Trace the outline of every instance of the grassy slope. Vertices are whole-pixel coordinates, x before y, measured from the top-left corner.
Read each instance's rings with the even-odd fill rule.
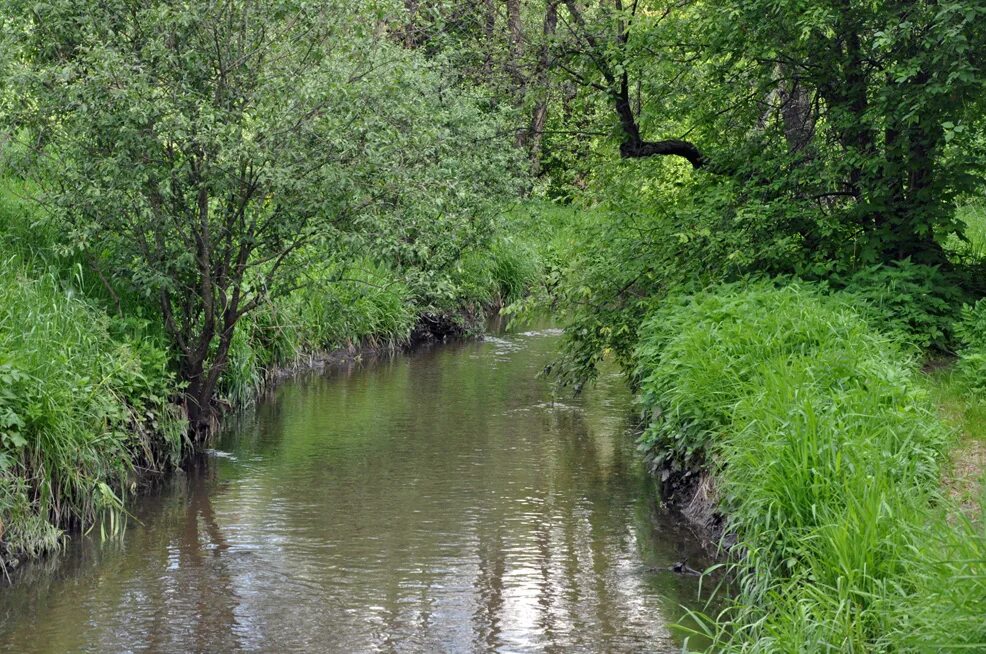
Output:
[[[915,360],[892,340],[877,333],[854,311],[853,304],[806,284],[728,286],[661,308],[642,329],[639,352],[645,410],[660,416],[645,435],[645,442],[679,461],[712,469],[717,481],[720,506],[739,542],[730,559],[740,592],[736,602],[725,613],[705,624],[715,643],[710,651],[762,652],[893,651],[986,646],[986,629],[979,623],[986,600],[986,537],[976,525],[956,517],[938,488],[944,454],[952,438],[924,387]],[[949,611],[934,613],[931,606],[947,606]]]
[[[89,524],[101,510],[120,511],[119,493],[132,484],[137,468],[160,470],[176,462],[181,445],[181,423],[166,399],[173,387],[161,346],[152,340],[133,339],[133,331],[80,294],[72,264],[58,268],[46,247],[48,234],[27,205],[18,199],[19,188],[9,184],[0,191],[0,251],[5,252],[0,264],[0,543],[0,562],[39,554],[56,548],[61,526]]]

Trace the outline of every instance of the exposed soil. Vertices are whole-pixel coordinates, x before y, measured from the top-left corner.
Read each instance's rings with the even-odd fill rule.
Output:
[[[971,519],[979,519],[981,510],[980,499],[983,495],[983,479],[986,468],[986,442],[973,438],[967,438],[950,453],[951,465],[944,475],[942,483],[948,494],[965,516]]]
[[[706,551],[712,554],[718,553],[721,547],[729,548],[731,540],[725,532],[725,516],[717,510],[718,496],[714,477],[708,471],[683,471],[652,465],[651,472],[658,485],[662,503],[665,507],[680,514],[688,523],[691,529]]]

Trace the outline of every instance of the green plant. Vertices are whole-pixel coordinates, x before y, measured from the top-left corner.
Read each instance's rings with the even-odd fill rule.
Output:
[[[163,351],[148,338],[135,343],[111,336],[111,320],[65,285],[53,272],[33,279],[15,259],[0,260],[0,523],[6,556],[32,555],[55,546],[60,528],[90,524],[101,510],[121,510],[121,494],[130,489],[135,465],[159,470],[175,464],[182,446],[183,423],[170,407],[169,397],[175,390]]]
[[[908,630],[915,624],[900,606],[937,593],[940,582],[923,567],[933,560],[937,570],[971,565],[949,563],[951,551],[927,533],[928,527],[945,521],[937,488],[943,450],[950,437],[919,381],[915,362],[897,339],[879,334],[853,308],[851,296],[828,294],[825,288],[798,282],[779,287],[771,282],[725,285],[661,305],[643,325],[637,353],[642,402],[653,421],[641,441],[672,467],[705,467],[716,480],[717,502],[736,541],[729,563],[740,593],[732,605],[714,619],[697,619],[714,641],[710,651],[897,651],[903,642],[933,643],[939,633],[929,621],[920,633]],[[960,584],[977,603],[953,610],[955,624],[973,620],[972,608],[984,602],[982,571],[970,562],[978,576]],[[981,540],[966,550],[983,547]]]
[[[961,231],[950,234],[944,244],[947,250],[956,258],[977,261],[986,260],[986,202],[979,200],[960,204],[956,212],[959,226]]]
[[[952,341],[952,327],[963,299],[962,294],[957,285],[936,266],[920,265],[906,259],[890,263],[865,267],[844,279],[836,277],[832,283],[860,301],[859,309],[872,322],[874,327],[886,333],[895,334],[923,351],[931,347],[946,349]]]
[[[957,367],[960,379],[966,388],[980,396],[986,396],[986,300],[980,300],[973,305],[967,305],[962,308],[961,318],[955,325],[955,331],[960,344]]]
[[[643,444],[658,453],[659,459],[681,468],[697,468],[705,464],[709,447],[715,445],[728,427],[737,403],[758,384],[769,362],[796,356],[810,357],[833,348],[852,353],[853,360],[863,359],[886,346],[886,340],[874,335],[845,298],[827,296],[822,289],[800,282],[778,288],[768,281],[748,284],[731,284],[691,296],[674,296],[659,305],[640,327],[640,341],[635,353],[642,405],[648,415],[658,414],[643,436]]]

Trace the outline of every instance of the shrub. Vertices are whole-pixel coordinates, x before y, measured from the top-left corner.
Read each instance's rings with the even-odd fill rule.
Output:
[[[960,320],[956,323],[955,328],[956,335],[960,343],[958,367],[959,376],[964,386],[974,393],[981,396],[986,395],[986,300],[981,300],[973,305],[967,305],[962,308]]]
[[[893,334],[922,350],[932,347],[946,350],[952,339],[951,329],[963,300],[960,289],[938,267],[916,264],[907,259],[889,264],[867,267],[840,281],[836,279],[836,286],[861,301],[858,308],[876,328],[888,334]]]

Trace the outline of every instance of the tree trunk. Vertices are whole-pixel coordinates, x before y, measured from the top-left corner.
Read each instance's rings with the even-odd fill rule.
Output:
[[[556,31],[557,23],[557,12],[558,0],[549,0],[546,9],[542,32],[542,39],[537,64],[534,75],[535,85],[538,98],[533,108],[530,125],[524,137],[524,143],[528,148],[532,173],[538,176],[541,166],[541,152],[544,129],[547,120],[549,93],[547,73],[550,67],[550,45]]]
[[[493,0],[483,0],[485,9],[485,16],[484,31],[485,41],[484,45],[486,49],[484,56],[483,73],[487,78],[492,74],[493,68],[493,59],[494,41],[496,21],[496,12],[495,5]]]
[[[520,104],[524,99],[526,82],[522,69],[521,61],[523,45],[523,28],[521,18],[521,9],[520,0],[507,0],[508,56],[507,69],[514,84],[513,93],[516,102]]]
[[[417,17],[419,5],[418,0],[405,0],[405,5],[407,16],[404,31],[404,46],[408,48],[413,48],[418,46],[418,36]]]
[[[813,110],[810,95],[804,84],[799,78],[795,78],[789,82],[787,87],[782,86],[781,95],[781,114],[785,137],[790,153],[800,152],[806,149],[814,136],[815,123]]]

